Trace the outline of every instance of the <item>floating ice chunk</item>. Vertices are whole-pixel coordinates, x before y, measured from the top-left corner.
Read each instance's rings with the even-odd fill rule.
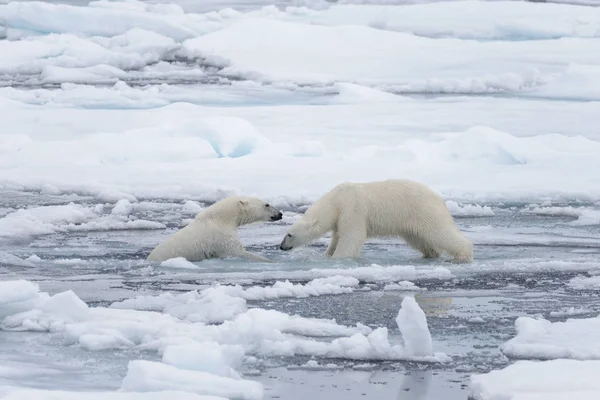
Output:
[[[521,211],[524,213],[529,213],[537,215],[560,216],[564,216],[577,217],[577,220],[570,222],[574,225],[600,225],[600,210],[581,207],[576,207],[568,206],[566,207],[531,207]]]
[[[505,343],[501,347],[502,352],[509,357],[527,359],[527,358],[546,359],[567,358],[583,360],[600,359],[600,337],[598,333],[600,329],[600,317],[584,319],[569,319],[564,322],[553,322],[543,319],[535,319],[528,317],[519,317],[515,322],[516,336]]]
[[[243,347],[239,345],[222,345],[216,342],[204,342],[191,345],[171,345],[166,347],[163,353],[162,362],[180,368],[201,371],[220,376],[237,379],[241,379],[240,375],[234,370],[241,366],[245,351]]]
[[[405,344],[405,351],[408,356],[427,357],[433,356],[433,347],[431,335],[427,323],[426,316],[413,297],[408,296],[403,299],[400,309],[396,318],[396,322],[402,334]]]
[[[593,310],[588,308],[579,308],[572,307],[559,311],[553,311],[548,314],[552,317],[556,317],[573,316],[589,314],[593,313]]]
[[[136,299],[145,306],[164,307],[166,311],[177,314],[188,321],[153,312],[118,309],[114,307],[123,307],[127,302],[115,303],[112,308],[95,307],[89,308],[71,292],[64,292],[42,301],[31,310],[6,317],[2,323],[2,328],[8,330],[50,331],[63,334],[67,342],[78,343],[83,348],[93,351],[133,347],[143,350],[162,351],[166,361],[188,368],[207,370],[207,366],[193,357],[188,359],[183,348],[167,350],[171,346],[195,346],[190,352],[206,352],[220,363],[219,371],[235,378],[235,373],[222,367],[226,365],[234,368],[244,354],[266,356],[291,356],[300,355],[367,360],[414,360],[426,362],[440,362],[448,359],[444,354],[423,355],[423,339],[418,343],[410,334],[405,341],[408,346],[394,345],[389,342],[387,328],[372,329],[359,323],[354,327],[339,325],[334,320],[305,318],[276,311],[257,308],[245,310],[245,300],[229,296],[212,287],[199,294],[192,291],[185,301],[178,297],[170,310],[159,302],[151,303],[142,299]],[[428,334],[427,328],[422,327],[414,309],[410,308],[399,315],[409,322],[417,322],[417,327],[401,328],[411,334],[421,329],[420,334]],[[206,321],[219,319],[220,325],[209,325],[187,322],[196,320]],[[159,386],[166,390],[171,386]],[[158,389],[150,386],[147,390]],[[203,310],[202,301],[207,306]]]
[[[600,275],[593,276],[589,277],[585,277],[580,275],[573,278],[568,281],[568,286],[580,290],[596,290],[600,289]]]
[[[198,202],[192,201],[186,201],[182,207],[182,212],[188,214],[194,214],[194,215],[200,212],[204,209]]]
[[[30,310],[40,303],[48,295],[40,293],[38,284],[23,280],[19,280],[15,281],[0,281],[0,320],[10,315]]]
[[[211,395],[244,400],[263,400],[263,387],[261,383],[248,380],[234,379],[199,371],[180,369],[176,367],[158,362],[137,360],[129,362],[127,374],[123,380],[122,391],[143,391],[182,390],[203,395]]]
[[[200,294],[196,291],[180,294],[165,293],[158,296],[139,296],[135,298],[112,303],[111,307],[124,309],[129,308],[140,310],[152,310],[164,312],[188,321],[213,323],[222,322],[246,311],[246,300],[261,300],[292,297],[301,298],[332,294],[350,293],[360,283],[355,277],[333,276],[331,277],[314,279],[306,284],[293,284],[288,281],[283,282],[279,281],[271,286],[264,287],[256,286],[245,289],[241,286],[217,286],[205,289]]]
[[[600,398],[600,383],[597,378],[600,374],[600,361],[559,360],[555,360],[542,362],[521,360],[501,370],[497,370],[484,374],[478,374],[471,376],[469,385],[470,397],[476,400],[567,400],[571,399],[584,400],[594,400]]]
[[[112,349],[122,349],[134,347],[135,343],[119,334],[112,333],[110,334],[87,334],[81,335],[78,339],[80,346],[84,349],[91,351],[100,351]]]
[[[386,291],[418,291],[423,290],[420,288],[412,282],[408,281],[400,281],[400,282],[392,284],[388,284],[384,286],[383,290]]]
[[[158,296],[139,296],[133,299],[129,299],[117,302],[111,304],[111,308],[160,311],[191,322],[214,323],[220,323],[230,319],[246,311],[246,301],[241,298],[231,296],[214,288],[209,288],[199,293],[196,291],[175,295],[170,293],[165,293]]]
[[[90,231],[140,229],[164,229],[165,225],[157,222],[142,220],[121,220],[122,212],[126,212],[131,204],[127,205],[128,200],[122,200],[114,214],[109,216],[100,216],[95,211],[95,207],[87,207],[71,203],[67,205],[53,206],[44,206],[18,210],[0,219],[0,237],[22,237],[49,234],[59,232]]]
[[[494,216],[495,214],[492,209],[488,206],[481,206],[477,204],[472,204],[460,205],[456,202],[452,200],[447,200],[446,204],[449,210],[453,216],[473,217],[486,216]]]
[[[180,269],[202,269],[201,267],[189,261],[183,257],[175,257],[177,258],[172,258],[168,260],[161,262],[160,266],[167,268]]]
[[[65,230],[73,232],[78,231],[100,231],[123,230],[145,230],[164,229],[167,227],[163,224],[158,222],[139,219],[140,220],[131,220],[123,221],[109,217],[102,217],[79,225],[68,225]]]
[[[370,103],[396,103],[406,101],[411,101],[411,99],[406,97],[390,93],[360,85],[349,83],[336,83],[334,86],[338,92],[337,96],[330,100],[331,103],[339,104]]]
[[[401,280],[412,280],[424,277],[431,278],[448,279],[453,276],[449,269],[442,267],[438,267],[426,270],[412,266],[382,266],[375,264],[368,267],[362,267],[343,269],[339,268],[317,269],[311,269],[309,273],[319,276],[348,276],[353,277],[361,281],[370,282],[400,281]]]
[[[249,300],[260,300],[291,297],[302,298],[332,294],[340,294],[353,292],[352,288],[360,285],[357,278],[345,276],[334,276],[326,278],[318,278],[311,281],[306,284],[293,284],[287,280],[283,282],[279,281],[268,287],[262,287],[256,286],[245,289],[238,285],[234,286],[220,286],[215,290],[220,290],[234,297],[240,297]]]
[[[82,206],[71,203],[68,205],[35,207],[27,209],[21,209],[7,215],[0,220],[0,236],[17,236],[29,234],[35,234],[54,233],[56,224],[74,224],[86,222],[93,214],[91,210]]]
[[[32,255],[25,260],[33,263],[37,263],[42,261],[42,259],[38,256],[34,254]]]
[[[110,214],[122,216],[127,216],[133,212],[133,208],[134,208],[130,201],[126,199],[120,199],[113,208]]]
[[[589,225],[600,225],[600,210],[592,210],[588,209],[583,211],[578,217],[579,218],[571,223],[574,225],[580,225],[584,226]]]
[[[33,309],[8,316],[1,322],[2,329],[11,330],[52,331],[64,329],[66,323],[78,321],[83,321],[89,318],[89,309],[86,303],[80,300],[71,290],[59,293],[50,297],[44,296],[35,304]]]
[[[55,390],[25,389],[15,389],[2,397],[2,400],[23,400],[27,399],[44,400],[175,400],[227,400],[225,397],[205,396],[187,392],[175,390],[169,390],[153,392],[141,392],[143,393],[110,391],[102,392],[75,392]]]
[[[33,260],[25,259],[25,260],[6,252],[2,251],[0,251],[0,264],[6,264],[15,266],[28,267],[32,267],[36,266],[31,262],[35,260]]]
[[[40,192],[40,194],[51,195],[58,195],[61,193],[59,189],[56,186],[48,184],[44,184],[41,189]]]

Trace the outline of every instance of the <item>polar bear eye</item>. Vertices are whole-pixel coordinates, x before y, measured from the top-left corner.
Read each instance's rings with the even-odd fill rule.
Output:
[[[291,238],[292,236],[292,235],[288,233],[287,236]]]
[[[270,207],[270,204],[267,203],[266,205],[265,203],[265,207],[268,208]]]

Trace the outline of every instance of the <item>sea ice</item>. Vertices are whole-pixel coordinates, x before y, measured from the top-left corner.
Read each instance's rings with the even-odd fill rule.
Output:
[[[340,325],[333,320],[307,318],[259,308],[246,309],[244,299],[234,298],[214,288],[208,288],[199,295],[193,291],[188,299],[200,302],[175,305],[175,311],[164,309],[178,316],[146,311],[97,307],[89,307],[70,291],[59,293],[36,303],[32,309],[7,316],[0,325],[4,330],[11,331],[29,330],[54,332],[63,335],[68,342],[79,343],[83,348],[93,351],[133,347],[164,352],[169,346],[213,342],[243,350],[247,355],[270,356],[288,356],[301,355],[360,360],[418,360],[428,362],[440,362],[448,359],[444,353],[433,353],[431,347],[431,337],[422,311],[411,298],[405,298],[396,321],[405,340],[405,346],[389,343],[387,327],[373,329],[361,324],[352,327]],[[211,320],[219,320],[220,325],[204,325]],[[151,304],[147,299],[139,298],[140,304]],[[329,342],[310,338],[335,338]],[[164,307],[164,300],[150,307]],[[116,304],[120,307],[128,306],[126,301]],[[210,301],[202,303],[208,292]],[[347,284],[357,283],[346,278]],[[204,311],[197,306],[202,304],[206,307]],[[334,280],[342,283],[342,277]],[[215,352],[220,348],[212,346]],[[220,350],[228,351],[226,347]]]
[[[433,355],[433,347],[431,335],[427,323],[426,316],[413,297],[408,296],[403,299],[401,308],[396,318],[396,322],[402,334],[405,344],[407,354],[414,356],[426,357]]]
[[[123,380],[122,391],[146,391],[181,390],[202,395],[209,395],[244,400],[262,400],[264,390],[261,383],[249,380],[235,379],[216,375],[201,371],[180,368],[159,362],[142,360],[129,361],[127,374]]]
[[[545,362],[521,360],[501,370],[495,370],[485,374],[476,374],[472,376],[469,388],[471,397],[476,400],[567,400],[571,399],[584,400],[594,400],[600,396],[600,384],[597,377],[600,372],[600,361],[583,361],[559,359]]]
[[[153,392],[148,391],[142,392],[118,392],[114,391],[98,392],[88,392],[84,391],[80,392],[73,391],[51,390],[29,389],[14,389],[0,399],[5,400],[95,400],[171,400],[175,399],[180,400],[227,400],[225,397],[205,396],[179,390],[164,390]]]
[[[582,290],[596,290],[600,289],[600,274],[595,276],[586,277],[582,276],[577,276],[569,280],[568,285],[569,286],[575,289]]]
[[[519,317],[515,322],[517,335],[505,343],[501,347],[502,352],[511,358],[523,358],[547,359],[568,358],[582,360],[600,359],[600,339],[597,333],[600,328],[600,317],[581,319],[569,319],[563,322],[553,322],[543,319],[536,319],[528,317]]]

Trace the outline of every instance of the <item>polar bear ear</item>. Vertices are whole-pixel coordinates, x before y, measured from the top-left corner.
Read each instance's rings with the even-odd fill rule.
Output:
[[[247,202],[249,201],[243,200],[239,200],[240,205],[244,207],[247,207],[249,203]]]

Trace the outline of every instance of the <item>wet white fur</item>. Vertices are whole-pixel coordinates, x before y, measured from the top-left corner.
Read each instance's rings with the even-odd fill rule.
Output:
[[[267,258],[246,251],[239,239],[238,232],[238,227],[260,221],[270,221],[273,216],[280,215],[280,211],[270,205],[266,208],[266,203],[259,198],[240,196],[234,196],[224,199],[214,204],[197,214],[192,222],[172,235],[165,241],[157,246],[149,255],[147,259],[151,261],[164,261],[171,258],[183,257],[190,261],[199,261],[211,258],[243,257],[253,261],[270,262]]]
[[[285,250],[304,245],[332,231],[332,239],[325,254],[334,258],[359,258],[365,239],[372,237],[401,237],[413,248],[421,252],[425,258],[438,258],[443,251],[452,256],[455,263],[469,263],[473,259],[473,243],[459,231],[443,199],[423,184],[407,180],[387,180],[367,183],[342,183],[323,196],[310,207],[299,221],[292,225],[281,244],[281,248]]]

